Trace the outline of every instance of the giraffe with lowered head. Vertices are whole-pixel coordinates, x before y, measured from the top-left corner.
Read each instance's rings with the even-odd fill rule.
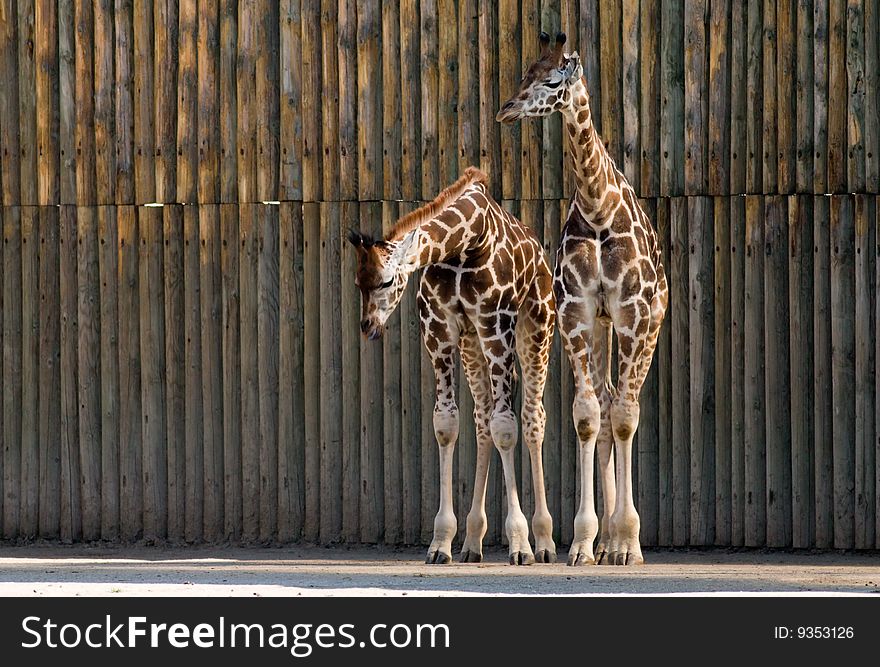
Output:
[[[452,562],[452,541],[457,529],[452,500],[452,460],[459,429],[459,415],[454,378],[455,356],[459,352],[474,401],[477,450],[474,493],[460,558],[462,562],[480,562],[487,525],[485,502],[489,461],[493,443],[501,457],[507,493],[506,531],[511,565],[556,561],[556,552],[543,480],[542,449],[546,416],[542,403],[555,317],[552,278],[542,247],[530,230],[495,202],[486,189],[486,175],[472,167],[431,202],[401,218],[383,239],[375,240],[355,230],[348,236],[358,256],[356,282],[362,294],[361,332],[371,341],[380,337],[386,321],[400,301],[411,273],[424,267],[418,298],[422,336],[436,376],[436,398],[432,422],[439,447],[440,477],[440,505],[426,562],[438,564]],[[519,431],[512,404],[518,356],[523,376],[522,413],[523,438],[530,454],[535,501],[532,525],[537,553],[530,548],[527,522],[519,503],[515,475],[515,448]]]
[[[526,71],[518,91],[499,109],[496,119],[505,124],[527,117],[542,117],[560,111],[571,145],[571,161],[576,187],[557,251],[554,281],[559,327],[575,378],[573,418],[579,441],[581,493],[568,565],[602,563],[623,565],[644,563],[639,541],[639,517],[634,505],[632,483],[632,443],[639,421],[639,396],[653,356],[668,301],[668,290],[658,237],[624,175],[616,167],[594,127],[582,66],[577,53],[564,53],[565,34],[559,33],[552,48],[548,34],[541,33],[541,55]],[[599,529],[593,493],[593,468],[597,444],[604,503],[601,532],[595,554],[592,546]],[[612,384],[611,365],[612,328],[617,337],[619,358],[617,385]]]

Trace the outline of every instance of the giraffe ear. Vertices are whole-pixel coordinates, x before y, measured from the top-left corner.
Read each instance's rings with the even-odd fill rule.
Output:
[[[352,228],[348,232],[347,237],[348,241],[355,247],[359,247],[363,245],[363,236],[359,230]]]
[[[549,51],[550,37],[547,33],[542,31],[539,38],[540,40],[541,57],[544,57],[547,53]]]
[[[583,76],[583,71],[579,55],[576,51],[569,55],[563,66],[563,76],[566,82],[571,83],[579,79]]]

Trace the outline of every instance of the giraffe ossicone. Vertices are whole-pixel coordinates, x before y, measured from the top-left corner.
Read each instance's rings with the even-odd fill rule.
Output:
[[[457,531],[452,489],[452,461],[459,428],[459,411],[456,403],[455,362],[459,354],[473,397],[477,444],[474,491],[460,558],[464,562],[480,562],[483,554],[482,544],[487,528],[485,502],[490,456],[493,445],[500,453],[507,491],[507,518],[505,523],[511,565],[556,561],[556,552],[544,486],[542,458],[545,418],[542,402],[555,318],[552,276],[542,247],[531,231],[493,200],[486,187],[486,175],[470,166],[459,179],[426,205],[401,218],[383,239],[375,240],[353,230],[348,236],[358,255],[356,281],[362,296],[361,332],[370,340],[381,336],[386,321],[400,301],[411,274],[423,267],[418,299],[422,335],[434,372],[437,392],[432,422],[439,448],[440,478],[440,506],[434,522],[434,535],[425,560],[429,563],[447,563],[452,561],[452,541]],[[529,525],[520,507],[515,476],[515,449],[518,431],[513,405],[516,357],[520,362],[523,377],[522,414],[523,439],[529,450],[535,500],[532,528],[535,539],[534,553],[529,543]]]
[[[540,34],[541,56],[528,68],[517,92],[499,109],[496,119],[504,123],[561,112],[564,119],[576,188],[557,251],[554,278],[558,325],[574,373],[575,389],[572,412],[579,443],[580,477],[580,502],[574,524],[574,539],[567,562],[571,565],[602,563],[626,565],[644,562],[639,541],[639,517],[634,504],[632,484],[632,441],[638,424],[640,391],[649,369],[668,302],[668,290],[658,238],[624,175],[617,169],[591,121],[589,98],[579,54],[563,52],[566,36],[559,32],[552,48],[547,33]],[[597,446],[600,477],[603,485],[604,509],[600,525],[594,502],[593,475]],[[618,384],[612,384],[611,363],[612,329],[618,338]],[[600,539],[594,553],[596,534]]]

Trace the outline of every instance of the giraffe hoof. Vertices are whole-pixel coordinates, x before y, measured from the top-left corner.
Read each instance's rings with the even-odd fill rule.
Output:
[[[606,565],[610,564],[609,555],[606,551],[603,550],[598,552],[595,560],[596,564],[601,565]]]
[[[513,552],[510,554],[509,563],[511,565],[531,565],[535,563],[535,556],[530,552]]]
[[[460,555],[460,563],[478,563],[482,562],[482,553],[474,551],[468,550],[463,550]]]
[[[425,563],[428,564],[447,564],[452,562],[452,558],[451,555],[438,550],[436,551],[429,551]]]
[[[584,566],[591,565],[595,564],[596,560],[585,553],[578,553],[576,554],[570,554],[568,560],[568,566]]]
[[[536,552],[535,557],[536,562],[541,563],[555,563],[557,560],[557,556],[556,552],[549,549],[541,549]]]

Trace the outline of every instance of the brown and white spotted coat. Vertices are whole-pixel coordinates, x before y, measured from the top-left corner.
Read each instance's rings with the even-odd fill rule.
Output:
[[[371,340],[379,337],[389,316],[400,301],[410,275],[424,266],[418,297],[422,335],[436,375],[436,400],[433,419],[440,455],[440,504],[427,557],[429,563],[451,562],[452,542],[457,526],[452,503],[452,456],[460,425],[453,370],[459,352],[474,400],[477,446],[474,494],[461,555],[463,563],[482,560],[482,542],[487,526],[485,499],[489,460],[493,444],[499,450],[504,470],[508,502],[506,526],[511,564],[555,561],[556,554],[543,479],[542,455],[545,415],[542,402],[555,317],[552,277],[542,247],[530,230],[496,203],[486,190],[484,173],[470,166],[461,178],[427,205],[402,218],[382,240],[374,240],[356,231],[349,235],[358,252],[357,282],[362,295],[362,333]],[[513,408],[516,357],[522,366],[522,435],[530,453],[536,508],[532,523],[537,553],[533,553],[528,541],[528,524],[519,504],[514,466],[518,427]]]
[[[572,412],[579,440],[581,500],[575,520],[574,540],[569,553],[569,564],[609,563],[627,564],[644,562],[639,543],[639,518],[633,502],[632,475],[632,441],[639,421],[639,394],[649,369],[668,301],[668,289],[657,235],[623,174],[617,169],[591,121],[589,98],[578,53],[563,54],[565,35],[560,33],[552,49],[548,35],[541,33],[542,56],[528,69],[517,93],[498,111],[497,120],[510,123],[520,118],[562,112],[570,144],[576,187],[557,253],[554,280],[559,326],[577,383]],[[599,529],[593,494],[593,465],[597,443],[604,501],[600,539],[594,556],[593,543]],[[611,327],[617,335],[619,358],[618,383],[614,386],[611,379]]]

